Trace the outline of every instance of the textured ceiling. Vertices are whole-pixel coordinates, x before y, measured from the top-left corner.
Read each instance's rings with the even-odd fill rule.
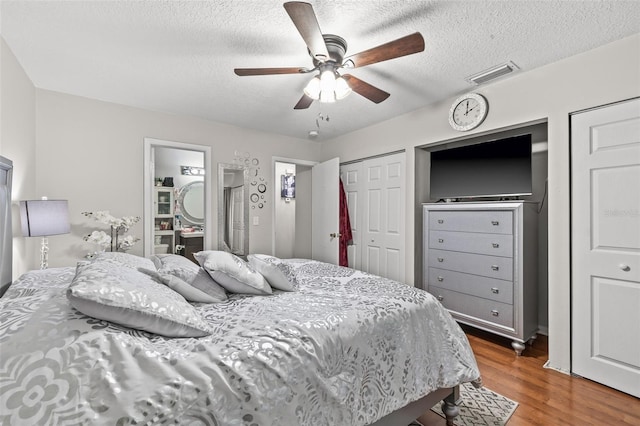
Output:
[[[1,1],[0,6],[0,32],[36,87],[153,110],[192,116],[304,139],[315,128],[319,113],[330,121],[320,120],[320,140],[328,139],[474,89],[464,77],[512,60],[523,72],[640,32],[640,1],[463,1],[311,0],[322,31],[342,36],[348,43],[347,56],[418,31],[422,33],[426,46],[424,52],[349,71],[353,75],[392,94],[388,99],[377,105],[354,93],[333,105],[314,102],[308,110],[293,110],[310,74],[239,77],[232,72],[235,67],[312,67],[303,41],[279,0],[171,1]]]

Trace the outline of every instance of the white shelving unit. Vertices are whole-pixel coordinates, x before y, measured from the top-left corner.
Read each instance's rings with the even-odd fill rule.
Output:
[[[174,253],[175,247],[174,214],[174,187],[155,187],[154,198],[154,254]]]

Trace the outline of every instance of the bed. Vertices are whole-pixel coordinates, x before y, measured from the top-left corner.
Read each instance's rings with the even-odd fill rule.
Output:
[[[446,412],[454,416],[457,385],[480,379],[476,363],[465,336],[440,303],[423,290],[347,268],[309,260],[284,260],[295,291],[273,290],[271,295],[230,294],[223,303],[193,303],[194,308],[214,330],[205,337],[169,338],[84,315],[71,306],[66,293],[78,270],[72,267],[30,271],[13,283],[0,302],[0,424],[107,424],[298,425],[407,425],[439,400],[446,399]]]
[[[425,291],[359,271],[310,260],[290,259],[259,270],[273,286],[266,294],[243,294],[217,289],[206,297],[219,297],[217,303],[185,301],[197,285],[219,279],[220,270],[206,262],[196,265],[179,256],[169,255],[155,261],[122,253],[105,253],[90,261],[79,261],[77,266],[29,271],[12,283],[0,300],[0,425],[162,425],[167,424],[233,426],[339,426],[396,426],[408,424],[441,400],[449,425],[457,414],[458,386],[466,382],[479,383],[479,372],[466,336],[444,308]],[[106,300],[111,294],[138,295],[139,311],[127,305],[114,311],[98,310],[80,296],[87,288]],[[203,336],[167,337],[167,328],[153,316],[159,313],[187,319],[178,332],[200,326]],[[0,275],[11,277],[10,250],[4,250]],[[188,266],[160,274],[173,262],[187,262]],[[11,221],[3,221],[3,236],[11,235]],[[9,196],[0,198],[4,209],[11,205]],[[143,282],[155,287],[140,294]],[[154,320],[146,323],[135,315],[143,314]],[[185,289],[175,275],[189,281]],[[169,305],[158,302],[163,296]]]

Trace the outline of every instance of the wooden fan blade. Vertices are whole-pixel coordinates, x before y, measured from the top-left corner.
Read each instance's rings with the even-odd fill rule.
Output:
[[[346,74],[342,76],[353,91],[370,100],[375,103],[379,103],[387,99],[391,95],[384,91],[349,74]]]
[[[238,68],[234,69],[235,74],[239,76],[247,76],[264,75],[287,74],[295,74],[304,72],[304,68],[285,67],[287,68]]]
[[[288,2],[283,5],[288,14],[304,40],[313,57],[321,61],[326,61],[329,56],[324,39],[311,4],[303,2]]]
[[[313,100],[314,99],[310,97],[305,94],[303,94],[303,95],[296,105],[295,104],[294,109],[307,109],[312,104]]]
[[[424,40],[420,32],[415,33],[387,43],[367,50],[351,56],[345,59],[343,63],[352,62],[354,67],[361,67],[372,64],[420,52],[424,50],[425,46]]]

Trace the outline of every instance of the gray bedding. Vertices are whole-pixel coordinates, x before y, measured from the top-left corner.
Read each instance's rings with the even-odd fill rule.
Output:
[[[229,295],[227,302],[195,305],[198,311],[214,329],[213,335],[197,338],[166,338],[85,316],[70,306],[65,294],[76,268],[63,268],[29,272],[16,281],[0,300],[0,424],[19,425],[79,424],[104,425],[156,424],[293,426],[306,425],[367,425],[438,388],[449,387],[480,378],[477,366],[466,337],[447,312],[428,292],[365,273],[314,261],[288,260],[297,287],[292,293],[275,290],[272,296]]]

